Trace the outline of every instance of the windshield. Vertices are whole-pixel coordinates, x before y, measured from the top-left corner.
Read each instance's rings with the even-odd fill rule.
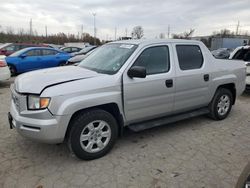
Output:
[[[0,50],[1,49],[11,44],[12,43],[4,43],[6,44],[1,44],[0,46]]]
[[[110,74],[114,74],[119,71],[119,70],[130,56],[135,50],[137,47],[137,45],[127,44],[108,44],[99,48],[92,53],[79,64],[79,66],[88,69],[95,71],[99,73]]]
[[[24,53],[27,49],[26,48],[24,49],[17,51],[10,55],[10,57],[15,57],[19,56]]]

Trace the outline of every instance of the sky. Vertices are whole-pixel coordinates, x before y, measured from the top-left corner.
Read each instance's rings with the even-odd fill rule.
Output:
[[[144,38],[158,38],[160,33],[164,33],[167,37],[168,29],[170,25],[170,33],[180,33],[187,31],[191,28],[195,29],[194,36],[210,35],[213,31],[217,31],[226,28],[236,32],[237,21],[240,21],[239,32],[243,34],[248,30],[250,35],[250,0],[180,0],[176,1],[162,0],[73,0],[0,0],[0,30],[5,30],[11,26],[16,32],[22,28],[28,32],[30,19],[32,19],[32,28],[37,31],[39,35],[45,35],[45,25],[49,34],[60,32],[78,34],[83,28],[83,32],[94,34],[94,18],[93,13],[96,13],[96,20],[97,36],[103,40],[115,39],[115,29],[116,31],[116,36],[130,36],[133,27],[139,25],[144,28]]]

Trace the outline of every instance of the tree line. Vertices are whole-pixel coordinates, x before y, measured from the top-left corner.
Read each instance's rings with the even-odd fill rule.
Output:
[[[54,44],[63,45],[64,43],[71,42],[87,42],[94,46],[95,41],[97,46],[101,44],[101,42],[99,38],[95,38],[88,33],[84,33],[80,36],[73,34],[66,34],[62,32],[56,34],[52,34],[47,36],[39,35],[35,32],[32,34],[26,33],[21,30],[16,33],[9,29],[5,30],[7,31],[1,31],[0,34],[0,43],[8,43],[6,42],[13,43],[32,43],[37,44],[41,43]]]

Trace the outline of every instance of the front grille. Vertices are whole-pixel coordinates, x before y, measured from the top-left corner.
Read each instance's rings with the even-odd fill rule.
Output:
[[[25,110],[27,110],[27,104],[26,106],[27,102],[26,103],[27,98],[26,95],[21,94],[15,91],[14,86],[15,85],[11,85],[11,94],[12,100],[16,107],[19,112],[21,112]]]

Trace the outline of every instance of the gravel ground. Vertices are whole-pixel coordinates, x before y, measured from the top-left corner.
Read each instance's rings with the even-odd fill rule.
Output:
[[[0,187],[12,188],[16,187],[21,188],[31,188],[35,187],[44,188],[56,187],[60,188],[67,187],[105,187],[109,188],[116,187],[139,187],[143,188],[152,187],[156,187],[181,188],[185,187],[196,188],[196,187],[203,188],[212,187],[227,188],[234,187],[239,175],[250,158],[250,115],[250,94],[245,94],[238,98],[237,102],[228,118],[223,121],[214,121],[204,116],[195,118],[137,133],[126,131],[124,136],[118,140],[116,145],[110,153],[104,157],[100,159],[92,161],[81,161],[70,154],[65,144],[57,145],[49,145],[36,143],[18,135],[15,130],[10,130],[7,119],[7,113],[10,105],[10,94],[9,85],[13,79],[9,81],[0,83]]]

